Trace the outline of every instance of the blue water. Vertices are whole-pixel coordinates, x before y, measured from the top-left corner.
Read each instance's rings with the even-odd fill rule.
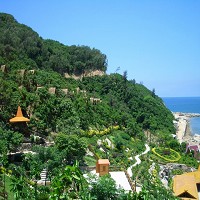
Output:
[[[173,112],[177,112],[192,113],[200,113],[200,97],[164,97],[166,98],[162,98],[167,108]],[[193,134],[200,134],[200,117],[196,117],[198,118],[191,118],[190,121],[190,125],[192,133]]]

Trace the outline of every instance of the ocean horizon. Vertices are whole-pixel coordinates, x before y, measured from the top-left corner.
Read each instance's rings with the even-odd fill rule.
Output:
[[[200,113],[200,97],[162,97],[163,101],[165,105],[170,111],[175,112],[192,113]],[[191,133],[194,134],[199,134],[200,136],[200,117],[190,118],[190,123]]]

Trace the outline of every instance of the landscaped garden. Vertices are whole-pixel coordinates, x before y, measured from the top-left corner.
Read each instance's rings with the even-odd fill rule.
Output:
[[[94,167],[94,159],[99,158],[108,158],[110,161],[111,165],[119,167],[127,168],[129,166],[135,163],[135,158],[134,160],[135,155],[142,153],[145,149],[144,142],[139,139],[136,138],[134,139],[124,132],[124,130],[112,130],[112,131],[109,135],[105,135],[100,137],[98,134],[93,136],[93,137],[88,138],[89,150],[90,150],[92,154],[90,155],[85,156],[85,160],[88,165],[93,165]]]
[[[171,162],[175,162],[179,161],[181,157],[179,153],[172,149],[168,148],[156,147],[158,148],[153,148],[152,151],[154,154],[166,161]]]

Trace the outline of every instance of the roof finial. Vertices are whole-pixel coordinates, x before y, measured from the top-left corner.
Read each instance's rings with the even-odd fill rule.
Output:
[[[16,117],[13,118],[9,120],[11,123],[22,122],[29,122],[30,120],[29,119],[24,117],[22,113],[21,107],[19,105],[18,108],[17,112]]]

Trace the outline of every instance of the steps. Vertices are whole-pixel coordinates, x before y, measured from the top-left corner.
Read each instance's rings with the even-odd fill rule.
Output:
[[[47,178],[47,169],[42,169],[44,170],[40,173],[41,181],[42,181],[46,182]]]
[[[43,185],[46,186],[50,185],[50,182],[47,177],[47,172],[48,174],[47,169],[43,169],[41,173],[40,174],[40,180],[37,181],[38,186],[39,185]]]

